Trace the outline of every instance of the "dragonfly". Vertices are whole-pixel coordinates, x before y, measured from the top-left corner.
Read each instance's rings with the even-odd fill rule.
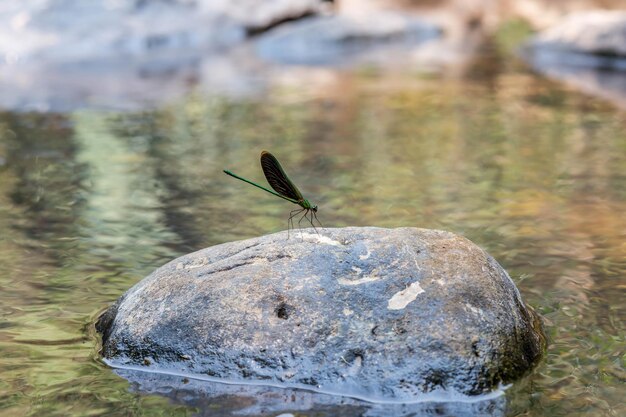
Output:
[[[316,214],[318,207],[305,198],[297,187],[289,178],[283,169],[276,157],[269,152],[265,150],[261,152],[260,161],[262,169],[267,180],[273,191],[256,183],[239,176],[228,170],[222,170],[225,174],[245,182],[299,206],[299,208],[291,211],[288,221],[288,234],[290,229],[294,227],[293,218],[304,212],[304,213],[298,222],[299,228],[302,221],[306,218],[317,233],[317,229],[314,224],[314,218],[322,228],[323,227]]]

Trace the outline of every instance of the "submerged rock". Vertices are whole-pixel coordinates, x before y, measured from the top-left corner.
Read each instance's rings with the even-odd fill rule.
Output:
[[[133,287],[102,315],[96,327],[103,337],[103,357],[113,367],[141,368],[147,371],[193,374],[234,382],[250,382],[313,390],[376,401],[417,402],[425,393],[477,395],[491,391],[501,383],[518,379],[532,368],[541,357],[546,343],[537,316],[525,306],[513,282],[494,259],[466,239],[447,232],[421,229],[342,228],[321,230],[319,235],[307,230],[288,239],[286,232],[215,246],[181,257],[165,265]]]

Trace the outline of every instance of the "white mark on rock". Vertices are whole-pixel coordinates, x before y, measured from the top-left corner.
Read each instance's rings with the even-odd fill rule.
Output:
[[[200,259],[198,263],[188,264],[190,265],[184,265],[185,269],[194,269],[199,268],[208,264],[208,259],[205,257],[204,257]],[[178,265],[177,268],[178,270]]]
[[[308,241],[312,241],[329,245],[338,246],[342,246],[341,242],[332,239],[326,236],[321,235],[317,234],[313,234],[301,232],[299,238]]]
[[[353,361],[349,369],[348,370],[347,374],[353,376],[358,374],[362,366],[362,357],[360,356],[356,356]]]
[[[351,285],[349,286],[359,285],[375,281],[380,279],[379,277],[374,275],[364,276],[358,279],[354,279],[340,278],[338,279],[338,283],[342,285]],[[352,265],[351,270],[361,277],[363,270],[360,268]]]
[[[405,308],[409,303],[415,300],[417,296],[425,291],[420,286],[419,282],[414,282],[407,287],[403,290],[398,292],[391,297],[388,302],[388,309],[393,310],[397,310]]]
[[[352,310],[348,308],[344,308],[343,310],[343,314],[346,316],[349,316],[353,314],[353,311]]]
[[[371,255],[371,251],[368,249],[366,254],[364,255],[359,255],[359,259],[361,260],[365,260],[369,258]]]
[[[478,315],[483,316],[484,316],[484,313],[482,309],[475,307],[468,303],[465,303],[465,305],[469,310]]]
[[[364,284],[366,283],[375,281],[379,279],[379,277],[377,276],[367,276],[362,278],[354,280],[344,278],[340,278],[338,279],[338,283],[342,285],[351,285],[351,286]]]
[[[445,280],[441,279],[437,279],[433,281],[435,282],[441,286],[445,286],[446,284]]]

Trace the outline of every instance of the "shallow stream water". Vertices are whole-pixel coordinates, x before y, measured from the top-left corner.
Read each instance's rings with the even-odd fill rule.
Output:
[[[490,252],[510,273],[526,301],[542,315],[550,343],[546,359],[521,387],[506,392],[506,415],[547,416],[626,416],[626,114],[605,102],[578,93],[536,75],[515,60],[490,55],[489,65],[478,59],[462,78],[414,73],[386,74],[368,70],[327,72],[322,83],[278,84],[261,97],[219,97],[191,90],[181,101],[142,112],[80,110],[69,113],[32,113],[0,111],[0,416],[169,416],[278,415],[246,404],[196,403],[142,393],[99,361],[92,323],[99,312],[155,268],[180,255],[206,246],[283,230],[287,227],[288,203],[223,175],[222,168],[263,183],[258,157],[262,149],[272,150],[308,199],[319,205],[318,215],[325,226],[369,225],[387,227],[410,226],[443,229],[464,235]],[[310,409],[292,412],[298,416],[337,416],[341,410]]]

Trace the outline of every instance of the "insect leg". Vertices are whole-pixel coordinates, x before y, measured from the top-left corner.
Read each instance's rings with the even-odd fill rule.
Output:
[[[302,220],[306,217],[309,211],[309,209],[304,209],[305,212],[303,216],[300,218],[298,223],[301,234],[302,237],[301,224]],[[307,219],[308,221],[308,216]]]
[[[315,232],[319,235],[319,233],[313,222],[314,211],[312,210],[309,211],[310,218],[311,219],[307,218],[307,221],[308,219]]]
[[[301,228],[301,223],[303,219],[304,219],[308,212],[309,211],[305,209],[304,211],[305,211],[304,215],[300,218],[298,223],[299,225],[300,230]]]
[[[292,220],[293,214],[295,210],[292,210],[290,213],[290,215],[288,219],[288,240],[289,238],[290,228]]]
[[[315,219],[318,223],[320,226],[321,227],[323,228],[323,226],[317,217],[316,213],[314,212],[313,211],[313,215]]]
[[[290,232],[289,226],[291,223],[291,228],[294,229],[293,221],[293,217],[299,214],[303,209],[295,209],[290,212],[290,216],[288,220],[288,238],[289,240]]]

